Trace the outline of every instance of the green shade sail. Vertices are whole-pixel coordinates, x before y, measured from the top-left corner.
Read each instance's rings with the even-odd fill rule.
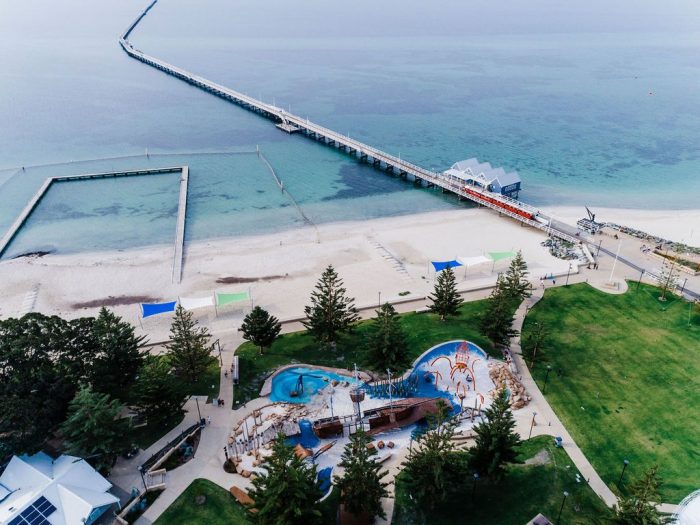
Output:
[[[251,300],[249,294],[246,290],[246,292],[230,293],[222,293],[216,292],[216,305],[221,306],[233,303]]]
[[[501,260],[513,258],[516,256],[516,253],[512,251],[508,251],[506,252],[488,252],[488,256],[490,257],[492,261],[496,262]]]

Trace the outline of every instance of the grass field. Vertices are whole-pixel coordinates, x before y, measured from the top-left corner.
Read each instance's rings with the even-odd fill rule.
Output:
[[[516,464],[508,466],[506,474],[500,483],[496,484],[486,481],[477,482],[475,490],[471,479],[465,479],[464,483],[448,501],[430,514],[425,522],[428,525],[454,525],[468,523],[484,525],[522,525],[541,512],[554,522],[562,504],[564,491],[569,492],[561,516],[561,524],[588,525],[609,516],[610,511],[585,482],[576,482],[577,470],[564,451],[553,446],[553,438],[549,436],[538,436],[523,443],[520,449],[519,461],[523,462],[544,450],[544,461],[540,464]],[[410,500],[401,483],[399,475],[393,521],[392,525],[417,525],[422,523],[410,505]]]
[[[203,479],[195,479],[187,488],[166,510],[155,522],[156,525],[224,524],[233,525],[249,525],[245,509],[233,498],[229,492],[210,481]],[[195,498],[200,495],[205,496],[206,500],[204,504],[196,505]]]
[[[190,525],[194,524],[219,525],[250,525],[245,509],[233,498],[229,492],[212,482],[205,479],[195,479],[187,488],[156,521],[154,525]],[[334,490],[332,494],[319,505],[324,517],[323,523],[334,524],[339,500],[338,490]],[[195,498],[199,495],[203,495],[207,498],[203,505],[196,505]]]
[[[656,464],[665,483],[661,490],[662,501],[676,503],[700,485],[700,415],[700,313],[691,309],[688,303],[672,297],[665,303],[659,302],[659,289],[642,285],[637,292],[635,283],[624,295],[610,295],[582,284],[564,288],[550,289],[528,315],[523,331],[526,335],[535,322],[544,323],[549,334],[539,353],[533,375],[542,388],[547,364],[552,366],[546,391],[546,397],[595,469],[615,492],[625,458],[630,461],[621,486],[623,493],[628,483]]]
[[[257,397],[265,379],[273,370],[283,365],[293,363],[301,363],[350,368],[356,363],[361,367],[367,366],[364,349],[369,321],[364,321],[358,325],[355,331],[341,340],[334,351],[322,349],[305,331],[281,335],[261,357],[257,348],[250,343],[245,343],[235,351],[239,358],[240,370],[239,383],[234,392],[236,402],[240,403]],[[441,322],[438,316],[430,313],[408,313],[401,315],[401,322],[407,336],[407,351],[412,360],[431,347],[442,342],[455,339],[467,339],[482,347],[486,351],[491,351],[490,341],[479,332],[479,317],[485,306],[483,300],[462,304],[460,315]]]

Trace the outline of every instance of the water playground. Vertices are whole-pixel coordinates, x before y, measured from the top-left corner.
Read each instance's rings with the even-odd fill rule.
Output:
[[[336,466],[350,435],[360,428],[373,436],[378,462],[390,461],[392,457],[403,457],[410,448],[416,435],[424,429],[426,417],[437,412],[439,402],[445,403],[457,424],[456,438],[463,441],[472,437],[472,428],[481,418],[482,410],[491,404],[496,393],[503,388],[507,388],[513,408],[522,408],[530,399],[506,362],[491,358],[478,346],[468,341],[457,340],[443,343],[428,350],[416,360],[410,370],[400,376],[377,377],[367,372],[298,365],[279,370],[268,379],[267,386],[269,403],[247,415],[231,431],[225,452],[239,475],[248,478],[261,471],[266,456],[270,454],[271,443],[280,432],[284,434],[298,456],[315,463],[326,487],[330,490],[332,474],[338,474]]]

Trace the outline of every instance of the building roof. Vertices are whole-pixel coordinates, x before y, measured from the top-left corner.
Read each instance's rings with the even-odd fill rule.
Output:
[[[521,178],[517,172],[511,172],[507,173],[502,167],[494,168],[487,162],[482,164],[475,158],[472,158],[454,163],[445,173],[461,179],[476,182],[486,187],[496,181],[500,187],[504,187],[521,182]]]
[[[56,509],[47,511],[44,521],[36,522],[53,525],[69,525],[83,523],[94,509],[118,502],[118,498],[108,492],[112,485],[85,461],[73,456],[63,455],[54,460],[42,451],[32,456],[14,456],[0,477],[0,525],[15,525],[14,520],[43,497]]]

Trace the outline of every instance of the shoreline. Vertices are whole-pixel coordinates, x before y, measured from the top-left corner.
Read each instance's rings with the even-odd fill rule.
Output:
[[[403,294],[426,295],[432,290],[435,274],[429,262],[480,255],[490,251],[522,250],[532,276],[566,272],[569,262],[554,258],[540,243],[547,239],[543,232],[527,227],[482,208],[465,208],[358,221],[341,221],[318,225],[319,243],[315,227],[306,226],[270,234],[218,238],[186,242],[182,284],[172,283],[173,245],[163,245],[120,250],[47,255],[43,257],[0,260],[0,274],[5,300],[0,307],[0,318],[16,317],[30,310],[71,318],[96,314],[101,303],[107,305],[150,337],[157,338],[169,332],[170,315],[140,319],[140,303],[128,301],[145,298],[170,302],[181,296],[190,298],[211,297],[215,291],[249,292],[254,305],[262,306],[281,319],[290,318],[302,311],[321,272],[330,264],[335,267],[358,306],[374,304]],[[233,330],[238,326],[252,303],[216,308],[210,307],[194,310],[194,317],[213,331]],[[509,262],[504,261],[467,270],[461,267],[455,271],[459,287],[477,287],[491,284]],[[678,233],[700,215],[700,210],[685,213],[662,211]],[[580,217],[579,208],[551,208],[554,213],[566,218]],[[618,219],[608,209],[595,211],[600,220]],[[619,220],[622,224],[639,227],[633,220]],[[640,211],[648,221],[652,212]],[[627,210],[613,210],[624,217]]]

